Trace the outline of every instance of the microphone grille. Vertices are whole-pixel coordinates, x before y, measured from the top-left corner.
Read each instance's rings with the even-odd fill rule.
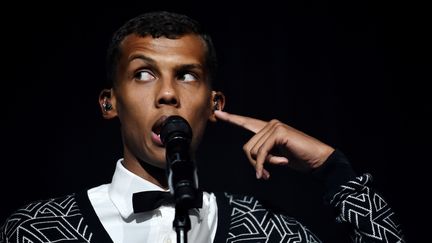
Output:
[[[163,123],[161,127],[160,136],[162,143],[165,144],[167,140],[168,141],[175,136],[180,136],[186,139],[190,140],[192,137],[192,130],[188,122],[182,117],[177,115],[172,115],[174,116],[169,116]]]

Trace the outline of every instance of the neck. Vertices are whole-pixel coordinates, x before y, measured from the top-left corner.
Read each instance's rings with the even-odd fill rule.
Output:
[[[126,158],[126,155],[123,162],[123,166],[133,173],[146,180],[162,188],[167,189],[168,189],[168,185],[165,168],[163,169],[153,166],[148,163],[144,161],[138,160],[131,160],[130,158]]]
[[[144,170],[147,174],[148,175],[147,178],[143,177],[144,179],[148,180],[153,183],[165,189],[168,189],[168,182],[166,174],[166,170],[151,165],[143,161],[140,161],[140,164]]]

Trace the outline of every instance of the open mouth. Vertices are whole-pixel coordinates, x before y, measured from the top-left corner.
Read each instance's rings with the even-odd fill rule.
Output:
[[[153,140],[157,145],[162,146],[163,146],[163,144],[160,138],[160,134],[162,126],[164,122],[167,118],[169,116],[164,116],[166,115],[162,116],[156,121],[152,127],[152,132],[153,132],[152,136]]]

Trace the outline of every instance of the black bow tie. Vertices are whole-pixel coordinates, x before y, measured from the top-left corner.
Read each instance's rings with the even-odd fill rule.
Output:
[[[174,204],[174,198],[170,192],[160,191],[146,191],[134,193],[132,199],[133,203],[133,207],[134,213],[140,213],[153,210],[159,207],[163,204]],[[202,191],[198,191],[196,200],[193,204],[193,208],[202,208]]]

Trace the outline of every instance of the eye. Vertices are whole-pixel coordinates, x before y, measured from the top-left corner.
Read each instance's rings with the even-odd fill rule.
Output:
[[[185,73],[181,75],[180,76],[180,80],[182,80],[184,82],[188,82],[197,81],[197,80],[196,76],[190,73]]]
[[[134,76],[134,78],[139,80],[142,81],[151,81],[155,79],[155,77],[150,71],[146,70],[141,70],[137,72]]]

